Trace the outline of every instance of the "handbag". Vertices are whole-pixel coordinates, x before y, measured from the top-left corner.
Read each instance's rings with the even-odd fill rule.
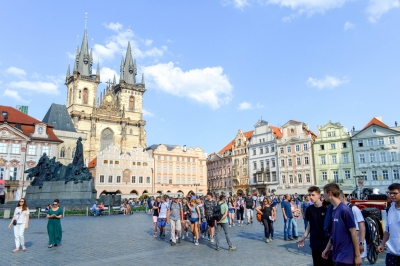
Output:
[[[18,218],[13,220],[13,225],[16,226],[17,225],[17,221],[22,213],[23,212],[21,212],[18,217]]]
[[[257,212],[257,213],[256,217],[258,222],[261,222],[262,220],[262,214],[261,214]]]

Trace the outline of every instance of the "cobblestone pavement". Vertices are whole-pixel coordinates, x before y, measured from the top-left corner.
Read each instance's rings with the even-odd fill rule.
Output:
[[[306,247],[298,249],[295,241],[288,242],[283,240],[283,222],[281,213],[278,209],[278,219],[275,224],[275,240],[267,245],[263,240],[263,227],[255,220],[254,224],[230,228],[231,240],[237,251],[229,252],[224,236],[221,236],[221,251],[216,251],[211,243],[204,239],[199,239],[200,245],[196,246],[186,239],[175,246],[169,246],[169,227],[166,239],[152,238],[152,217],[144,213],[136,213],[132,215],[116,215],[97,217],[75,216],[68,216],[62,219],[63,235],[63,241],[59,247],[47,248],[48,240],[46,228],[47,220],[43,218],[30,220],[29,227],[25,232],[26,252],[11,253],[14,248],[14,240],[13,229],[8,229],[9,220],[0,219],[0,265],[140,265],[212,265],[223,264],[232,266],[239,265],[312,265],[311,251],[306,241]],[[300,236],[304,231],[303,222],[299,219],[298,226]],[[381,255],[376,265],[384,265],[384,255]],[[363,265],[370,265],[367,260]]]

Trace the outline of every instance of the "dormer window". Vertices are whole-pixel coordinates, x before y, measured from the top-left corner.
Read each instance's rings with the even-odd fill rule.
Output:
[[[43,128],[41,127],[38,128],[38,133],[41,134],[43,133]]]

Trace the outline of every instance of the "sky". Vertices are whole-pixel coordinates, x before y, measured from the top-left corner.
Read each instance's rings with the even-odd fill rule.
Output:
[[[158,1],[143,1],[57,1],[1,1],[0,9],[0,105],[29,105],[29,115],[41,120],[52,103],[66,104],[65,77],[69,62],[73,62],[76,46],[81,44],[86,23],[90,47],[94,52],[94,66],[100,63],[102,83],[98,87],[99,94],[115,73],[119,78],[119,66],[129,40],[138,66],[138,81],[144,72],[147,88],[143,103],[148,145],[165,143],[191,147],[200,147],[207,153],[217,152],[235,137],[238,130],[250,131],[261,118],[278,127],[293,119],[306,123],[317,133],[317,126],[339,121],[343,126],[359,130],[375,116],[382,116],[384,122],[390,126],[399,120],[397,106],[400,77],[400,0],[248,0]]]

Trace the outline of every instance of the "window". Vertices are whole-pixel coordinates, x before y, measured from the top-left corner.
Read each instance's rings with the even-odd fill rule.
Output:
[[[172,184],[172,177],[169,177],[169,182],[167,183]]]
[[[150,182],[150,177],[146,177],[146,183],[149,184]]]
[[[378,180],[377,173],[377,171],[372,171],[372,180]]]
[[[167,165],[164,165],[163,169],[165,173],[167,170]]]
[[[187,183],[187,184],[191,184],[191,180],[188,176]]]
[[[289,131],[293,134],[294,133],[294,129],[292,129]]]
[[[167,177],[164,177],[163,180],[163,184],[167,184]]]
[[[370,156],[370,162],[373,163],[371,162],[375,162],[375,155],[376,154],[372,153],[368,155]]]
[[[358,147],[363,147],[363,140],[358,140]]]
[[[282,175],[282,183],[285,184],[286,182],[286,180],[285,175]]]
[[[296,165],[301,165],[301,159],[302,158],[298,157],[296,159]]]
[[[389,144],[395,144],[395,140],[394,137],[389,137]]]
[[[306,175],[306,182],[308,183],[312,182],[310,180],[310,175],[308,172]]]
[[[285,160],[283,159],[281,159],[281,167],[284,167],[285,165]]]
[[[346,179],[350,179],[351,178],[350,174],[350,170],[345,170],[345,177]]]
[[[158,160],[161,160],[161,156],[158,156]]]
[[[384,140],[381,136],[381,138],[378,138],[378,145],[384,145]]]
[[[271,152],[274,152],[275,151],[275,147],[273,146],[270,147]]]
[[[368,139],[367,142],[368,146],[373,146],[373,139]]]
[[[347,148],[347,143],[345,142],[342,143],[342,148]]]
[[[300,174],[298,174],[298,183],[303,183],[302,180],[302,175]]]
[[[303,144],[303,149],[304,151],[308,150],[308,144],[306,143],[307,144]]]
[[[288,166],[292,166],[292,159],[290,158],[288,158]]]
[[[194,166],[192,169],[193,174],[194,173],[196,173],[196,168]],[[222,175],[222,172],[221,173]]]
[[[129,110],[132,111],[135,109],[135,100],[133,96],[130,96],[129,101]]]
[[[187,162],[190,162],[190,158],[187,158]]]
[[[390,155],[390,159],[391,161],[395,161],[397,159],[397,155],[396,152],[391,152]]]
[[[139,176],[139,183],[142,184],[143,182],[143,176]]]
[[[291,146],[287,146],[287,152],[290,153],[291,153]]]
[[[321,165],[322,164],[326,164],[326,160],[325,156],[320,156]]]
[[[7,151],[7,143],[0,143],[0,153],[6,153]]]
[[[333,155],[331,156],[332,164],[336,164],[337,163],[337,159],[336,155]]]
[[[83,104],[88,104],[88,90],[86,87],[83,91]]]
[[[256,170],[257,168],[257,162],[253,162],[253,170]]]
[[[383,179],[386,180],[390,179],[389,178],[388,174],[388,170],[382,170]]]
[[[19,154],[20,152],[20,144],[12,144],[12,153],[15,154]]]
[[[108,183],[113,183],[113,177],[114,176],[110,175],[108,177]]]
[[[298,152],[300,151],[300,145],[295,145],[295,151]]]
[[[327,172],[322,172],[322,180],[327,180]]]
[[[64,158],[65,156],[65,149],[63,146],[60,151],[60,158]]]
[[[36,153],[36,146],[34,145],[28,145],[28,155],[35,155]],[[64,156],[61,156],[61,151],[60,153],[60,157],[64,157],[65,155],[65,149],[63,148],[60,150],[64,151]]]
[[[4,173],[5,169],[1,167],[0,168],[0,180],[4,180],[5,178],[4,174],[6,173]]]
[[[136,176],[132,176],[131,179],[131,183],[136,183]]]
[[[121,176],[116,176],[116,183],[121,183]]]
[[[304,164],[307,165],[309,164],[309,157],[304,157]]]
[[[8,180],[17,180],[17,167],[12,167],[8,168],[10,169],[10,179]]]
[[[386,153],[385,152],[381,152],[380,155],[380,161],[382,162],[386,161]]]
[[[192,180],[194,185],[196,183],[196,179],[194,178]]]
[[[45,154],[49,157],[50,157],[50,147],[48,146],[43,146],[42,149],[42,155]]]
[[[336,147],[335,143],[331,143],[331,149],[336,149]]]
[[[185,179],[186,178],[182,177],[182,184],[185,184]]]
[[[172,172],[172,165],[170,165],[169,168],[169,172]]]
[[[293,183],[293,176],[291,175],[289,175],[289,182],[292,183]]]
[[[348,163],[349,161],[349,159],[348,154],[343,154],[343,161],[344,163]]]
[[[107,128],[103,130],[101,134],[101,149],[99,150],[103,150],[113,144],[113,131],[110,130],[112,129]]]
[[[365,163],[365,155],[363,154],[359,154],[359,159],[360,163]]]
[[[275,167],[276,166],[275,159],[271,159],[271,163],[272,167]]]
[[[100,175],[99,178],[99,183],[104,183],[104,175]]]
[[[269,153],[269,147],[266,147],[265,150],[266,153]]]
[[[324,150],[324,145],[320,145],[320,150]]]
[[[368,180],[367,172],[365,171],[363,171],[360,173],[364,175],[364,180]]]
[[[284,153],[284,148],[282,146],[280,149],[280,153]]]
[[[114,163],[115,165],[119,165],[119,161],[115,161]],[[138,162],[138,165],[140,165],[140,162]]]
[[[161,182],[161,177],[159,175],[157,178],[157,183],[160,184]]]
[[[263,148],[260,148],[260,154],[263,154]]]
[[[395,179],[399,179],[399,170],[398,169],[394,169],[393,172],[393,178]]]
[[[103,160],[103,165],[104,165],[108,164],[108,160]]]
[[[256,155],[256,149],[253,149],[253,155]]]
[[[339,178],[338,171],[333,171],[334,182],[337,183],[339,182]]]

